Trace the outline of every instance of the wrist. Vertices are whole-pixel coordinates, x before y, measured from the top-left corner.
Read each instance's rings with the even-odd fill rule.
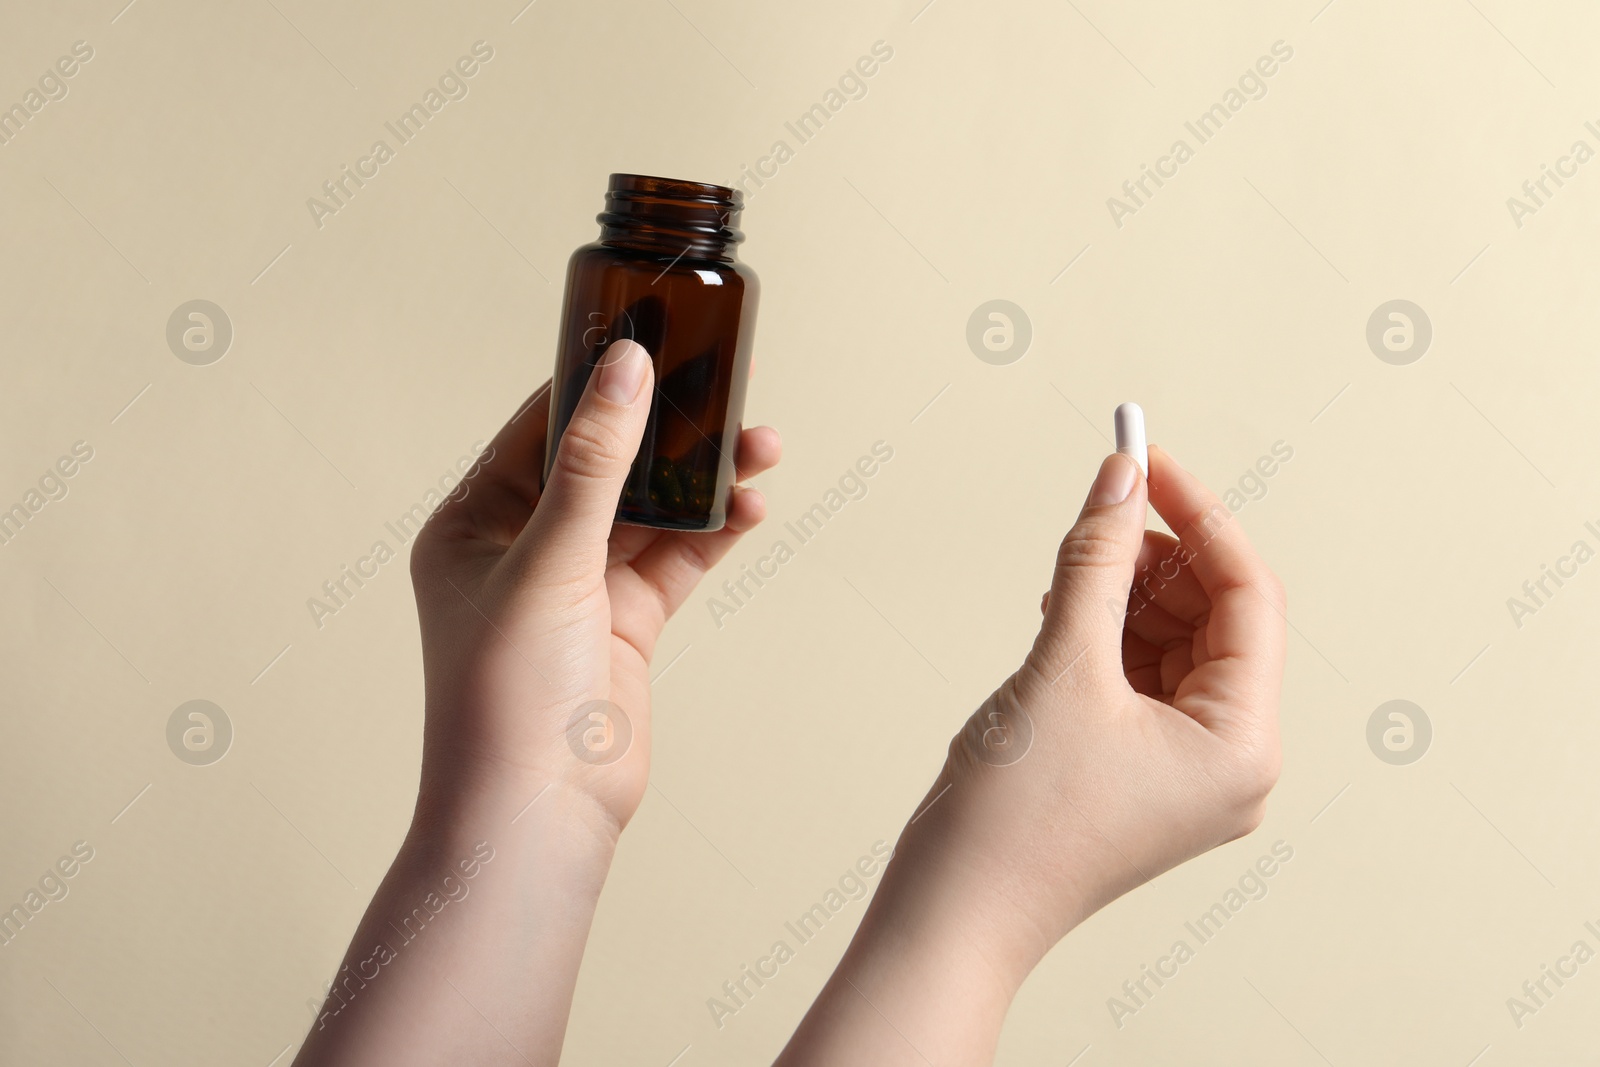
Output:
[[[975,766],[955,753],[902,834],[873,905],[893,912],[932,941],[944,942],[978,960],[998,995],[1012,996],[1050,949],[1108,900],[1098,850],[1081,837],[1069,848],[1059,839],[1043,850],[1032,817],[1020,809],[1043,810],[1042,798],[1019,804],[1016,796],[993,789],[987,778],[1016,772],[1012,767]],[[1053,831],[1059,837],[1068,827],[1058,824]]]
[[[578,898],[597,897],[618,845],[620,825],[600,801],[585,788],[558,778],[537,779],[531,775],[453,770],[449,775],[435,774],[425,765],[422,784],[402,853],[434,864],[451,863],[485,845],[515,862],[504,866],[537,867],[541,878],[562,880]]]
[[[412,819],[413,833],[437,835],[476,825],[523,825],[538,811],[560,810],[563,823],[576,839],[589,839],[597,850],[614,851],[623,826],[598,786],[604,770],[565,757],[567,753],[527,764],[467,751],[460,746],[447,747],[430,738],[425,745],[417,798]]]
[[[601,817],[592,798],[560,782],[537,787],[474,778],[470,787],[422,788],[411,829],[366,912],[300,1063],[445,1062],[500,1062],[506,1040],[530,1062],[556,1062],[584,945],[615,849],[614,821]],[[461,1040],[451,1029],[463,1009],[462,1000],[498,1024],[460,1047],[441,1044]],[[456,988],[448,999],[438,996],[447,981]],[[528,1001],[528,989],[541,989],[541,996]]]

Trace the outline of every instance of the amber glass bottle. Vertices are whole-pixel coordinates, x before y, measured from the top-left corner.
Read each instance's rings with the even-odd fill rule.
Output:
[[[578,248],[569,261],[543,477],[548,478],[559,440],[605,348],[621,338],[637,341],[653,356],[656,388],[641,447],[623,489],[617,513],[618,522],[671,529],[708,531],[722,528],[734,475],[734,455],[740,430],[759,288],[755,272],[735,258],[742,195],[724,186],[627,174],[611,174],[599,241]]]

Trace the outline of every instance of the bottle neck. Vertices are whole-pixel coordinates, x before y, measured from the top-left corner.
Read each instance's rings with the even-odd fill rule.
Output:
[[[603,245],[628,248],[677,257],[732,261],[743,234],[737,227],[743,201],[739,192],[723,186],[628,174],[612,174],[607,193],[606,210],[596,217],[601,226],[600,240]]]

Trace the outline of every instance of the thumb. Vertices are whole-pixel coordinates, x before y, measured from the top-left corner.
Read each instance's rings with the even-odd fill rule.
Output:
[[[1103,461],[1078,519],[1061,543],[1039,636],[1028,661],[1050,683],[1070,672],[1084,672],[1102,678],[1123,679],[1121,641],[1128,595],[1145,532],[1146,486],[1137,464],[1125,454],[1113,453]]]
[[[624,483],[638,450],[651,405],[653,369],[648,351],[632,340],[621,340],[608,347],[592,372],[576,408],[555,446],[555,458],[534,513],[508,553],[514,571],[553,569],[558,580],[604,569],[609,538]]]

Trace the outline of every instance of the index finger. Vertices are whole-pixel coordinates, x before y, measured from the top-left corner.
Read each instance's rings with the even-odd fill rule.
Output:
[[[546,380],[518,409],[491,441],[487,455],[482,464],[481,474],[490,480],[522,492],[530,502],[538,498],[546,447],[547,427],[551,397],[551,381]]]
[[[1228,591],[1252,586],[1270,598],[1277,590],[1277,579],[1248,540],[1243,529],[1216,495],[1159,447],[1150,447],[1149,503],[1177,535],[1186,552],[1187,564],[1214,605]]]
[[[506,527],[505,537],[514,538],[538,499],[552,384],[548,380],[519,406],[517,411],[486,446],[469,469],[459,471],[461,478],[437,508],[438,523],[445,527],[475,529],[486,524]]]
[[[1191,569],[1212,605],[1204,624],[1204,659],[1179,687],[1177,704],[1210,726],[1234,717],[1246,694],[1275,693],[1286,652],[1287,624],[1281,583],[1253,548],[1240,525],[1216,496],[1160,448],[1150,447],[1150,500],[1157,511],[1179,535],[1182,563]]]
[[[1209,696],[1222,701],[1234,695],[1243,676],[1267,682],[1281,671],[1289,636],[1283,586],[1216,495],[1160,448],[1151,447],[1150,452],[1150,503],[1179,536],[1178,562],[1191,570],[1212,606],[1205,618],[1205,668],[1187,677],[1186,685],[1195,696]],[[1243,667],[1246,675],[1237,675],[1231,667]]]

